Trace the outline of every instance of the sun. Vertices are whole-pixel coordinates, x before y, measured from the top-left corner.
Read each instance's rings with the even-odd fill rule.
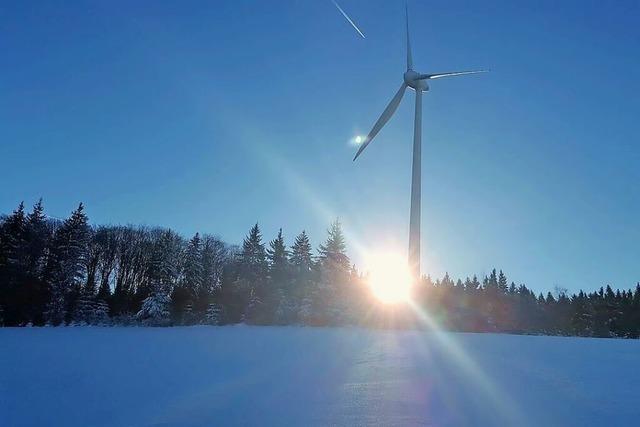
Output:
[[[368,283],[375,297],[382,302],[389,304],[408,302],[411,296],[411,290],[413,286],[413,278],[407,263],[406,258],[394,253],[385,253],[381,254],[375,254],[367,257],[368,273]]]

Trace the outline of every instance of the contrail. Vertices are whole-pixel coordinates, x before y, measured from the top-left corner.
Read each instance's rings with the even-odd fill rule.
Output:
[[[335,0],[331,0],[336,7],[352,26],[359,34],[362,38],[365,38],[365,36],[362,32],[357,26],[354,22],[339,5]]]

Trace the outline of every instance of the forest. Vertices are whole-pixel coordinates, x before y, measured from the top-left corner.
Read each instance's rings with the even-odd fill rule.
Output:
[[[601,337],[639,338],[640,332],[640,283],[632,289],[615,290],[608,284],[595,291],[570,294],[562,289],[536,294],[525,285],[509,281],[503,271],[494,269],[488,276],[453,279],[448,274],[436,280],[424,275],[414,288],[411,307],[382,305],[371,295],[366,276],[351,263],[341,225],[338,219],[330,225],[323,243],[314,251],[306,231],[301,231],[288,248],[281,228],[272,240],[265,241],[258,224],[252,225],[241,245],[228,244],[214,235],[197,233],[188,239],[167,228],[125,225],[91,225],[82,203],[64,220],[47,217],[41,199],[28,212],[22,202],[12,213],[0,217],[0,326],[95,326],[132,325],[154,326],[247,324],[264,325],[354,326],[382,328],[426,328],[419,313],[426,313],[438,327],[454,331]]]

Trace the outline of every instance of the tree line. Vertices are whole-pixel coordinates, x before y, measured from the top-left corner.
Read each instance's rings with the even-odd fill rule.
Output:
[[[330,224],[325,241],[315,252],[305,231],[298,234],[288,248],[281,228],[273,240],[264,242],[258,223],[253,226],[240,246],[227,244],[216,236],[197,233],[188,240],[167,228],[135,226],[91,226],[82,203],[64,221],[47,217],[40,199],[27,214],[23,202],[10,214],[0,218],[0,324],[5,326],[80,325],[145,325],[160,326],[206,324],[217,325],[239,323],[266,325],[354,325],[376,327],[422,327],[421,317],[406,307],[386,306],[374,300],[364,275],[350,263],[340,221]],[[516,333],[638,338],[640,334],[640,283],[632,290],[613,290],[609,285],[591,293],[580,292],[570,295],[563,289],[537,295],[524,285],[510,282],[502,271],[493,270],[487,277],[452,280],[448,275],[435,281],[424,275],[414,289],[414,310],[423,311],[440,326],[455,331]]]

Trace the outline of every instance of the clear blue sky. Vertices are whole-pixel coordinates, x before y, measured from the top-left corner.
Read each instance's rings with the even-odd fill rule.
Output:
[[[367,132],[401,83],[405,56],[402,2],[341,0],[341,4],[368,36],[362,40],[329,1],[267,1],[5,2],[0,6],[0,212],[10,212],[22,199],[30,205],[42,195],[49,214],[63,217],[83,200],[93,223],[135,223],[172,227],[187,236],[197,231],[217,234],[230,242],[239,242],[252,224],[259,220],[266,238],[272,238],[281,225],[288,240],[305,228],[317,246],[333,216],[341,217],[348,235],[352,258],[360,262],[359,249],[392,245],[405,252],[408,229],[410,166],[414,93],[408,93],[394,118],[355,164],[351,161],[356,148],[348,142],[353,135]],[[495,265],[539,292],[558,286],[591,289],[607,283],[628,288],[640,279],[640,29],[640,2],[630,1],[459,2],[411,1],[410,5],[415,68],[424,73],[490,67],[490,74],[434,81],[424,100],[423,151],[423,270],[435,276],[485,274]]]

